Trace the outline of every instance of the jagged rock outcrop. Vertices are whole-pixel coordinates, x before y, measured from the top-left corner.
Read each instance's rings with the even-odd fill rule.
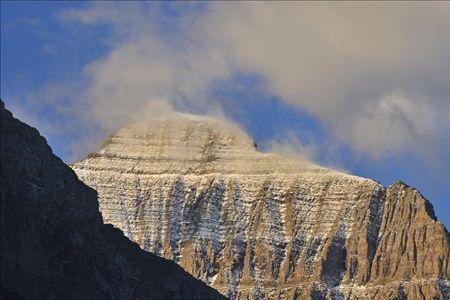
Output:
[[[397,293],[407,299],[449,299],[450,295],[449,283],[450,265],[449,255],[450,251],[448,232],[442,224],[437,222],[432,205],[416,190],[400,182],[398,182],[388,188],[382,223],[379,233],[378,244],[372,265],[370,281],[368,285],[371,299],[384,299],[392,297],[391,295]],[[398,291],[395,291],[396,285],[398,285]]]
[[[106,221],[122,229],[131,240],[135,241],[145,250],[173,260],[194,276],[202,280],[232,299],[405,299],[448,299],[449,273],[449,236],[443,225],[435,220],[430,203],[416,191],[399,182],[387,189],[375,181],[345,174],[304,162],[258,152],[250,138],[234,125],[208,118],[184,114],[177,114],[144,123],[129,125],[113,133],[100,149],[72,167],[83,181],[98,191],[101,210]]]
[[[1,208],[1,299],[215,299],[225,299],[219,293],[188,274],[174,263],[141,250],[137,245],[124,237],[121,231],[110,225],[104,225],[99,211],[96,192],[79,181],[75,173],[53,154],[45,139],[39,135],[38,131],[14,118],[1,101],[1,152],[1,175],[0,180]]]

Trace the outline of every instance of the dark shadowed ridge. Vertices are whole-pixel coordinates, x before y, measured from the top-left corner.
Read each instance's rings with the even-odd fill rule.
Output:
[[[110,225],[103,224],[95,191],[79,181],[74,172],[53,154],[45,139],[39,135],[38,131],[14,118],[1,101],[1,179],[0,183],[1,201],[1,299],[225,299],[218,292],[192,277],[174,263],[143,251],[135,244],[124,237],[121,231]]]

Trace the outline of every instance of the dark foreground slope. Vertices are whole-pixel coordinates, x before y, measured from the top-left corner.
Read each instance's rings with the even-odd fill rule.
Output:
[[[45,139],[34,129],[14,118],[1,101],[1,299],[219,299],[224,298],[214,290],[189,275],[174,263],[143,251],[136,245],[123,236],[122,232],[109,225],[103,224],[99,210],[96,192],[79,181],[75,173],[53,154]]]

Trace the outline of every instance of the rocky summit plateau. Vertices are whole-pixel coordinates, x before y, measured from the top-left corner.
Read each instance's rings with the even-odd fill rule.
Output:
[[[399,181],[387,188],[372,180],[342,173],[307,162],[287,158],[274,154],[259,152],[247,134],[233,124],[206,117],[177,113],[172,115],[126,126],[113,133],[98,150],[71,166],[81,180],[98,192],[101,212],[105,221],[121,229],[129,239],[137,243],[144,250],[174,261],[185,270],[231,299],[450,299],[450,243],[448,231],[436,218],[431,204],[415,189]]]

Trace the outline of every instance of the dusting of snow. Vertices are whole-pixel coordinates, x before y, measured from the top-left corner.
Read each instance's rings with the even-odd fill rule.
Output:
[[[285,158],[275,154],[258,152],[249,136],[235,125],[209,118],[185,114],[174,116],[130,125],[116,131],[98,151],[72,166],[81,180],[97,189],[104,220],[122,229],[129,238],[137,242],[142,248],[180,263],[186,270],[235,300],[250,290],[253,298],[269,296],[277,287],[266,288],[266,280],[277,282],[278,276],[293,277],[297,268],[304,266],[310,277],[323,267],[322,258],[331,239],[341,246],[356,233],[352,225],[356,214],[366,214],[366,206],[375,213],[380,207],[377,191],[382,187],[375,181],[345,174],[307,162]],[[241,283],[243,276],[251,276],[252,287]],[[366,222],[380,222],[368,214]],[[271,258],[266,263],[254,251],[259,251],[261,256]],[[343,269],[336,275],[339,282],[344,276]],[[377,223],[370,235],[377,235]]]

